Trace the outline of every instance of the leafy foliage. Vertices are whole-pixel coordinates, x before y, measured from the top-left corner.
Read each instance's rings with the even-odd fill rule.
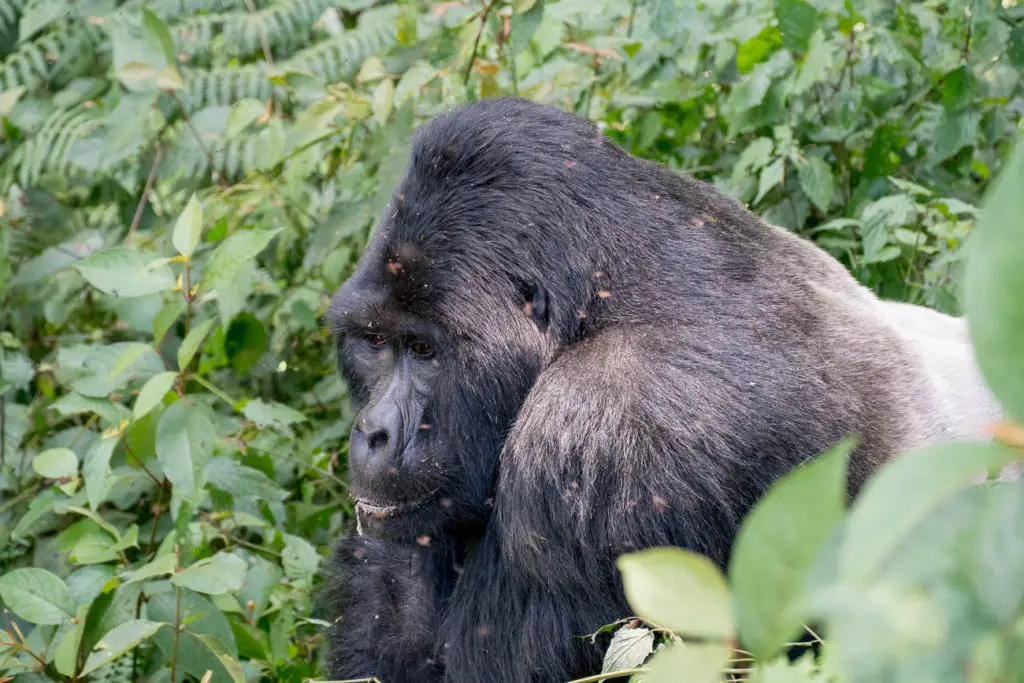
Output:
[[[311,596],[325,548],[352,518],[342,470],[351,415],[333,368],[330,332],[320,324],[330,294],[350,271],[405,163],[410,133],[424,118],[471,98],[513,94],[549,101],[589,117],[624,148],[715,183],[773,222],[812,237],[882,295],[956,311],[958,271],[979,216],[1019,216],[1020,160],[1002,170],[1024,110],[1024,10],[1013,0],[944,2],[535,0],[385,4],[369,0],[170,0],[69,3],[58,0],[0,0],[0,567],[0,674],[28,681],[216,680],[301,680],[316,676],[320,630]],[[655,624],[621,629],[608,666],[635,667],[671,629],[714,628],[716,638],[738,630],[762,655],[774,652],[812,608],[839,627],[830,646],[840,661],[861,661],[849,676],[870,681],[964,663],[1021,671],[1016,631],[1019,558],[992,554],[1021,544],[1013,495],[965,490],[960,474],[919,484],[911,456],[877,481],[880,488],[899,466],[917,493],[891,508],[867,500],[847,518],[849,530],[892,521],[885,545],[851,535],[836,552],[865,543],[866,586],[813,561],[830,548],[835,506],[820,478],[834,483],[840,469],[799,472],[752,516],[730,587],[698,558],[659,549],[654,569],[637,559],[622,561],[638,610]],[[1013,258],[1022,250],[1016,222],[992,217],[979,239],[967,300],[984,370],[1012,414],[1020,418],[1020,356],[1006,339],[1022,335]],[[921,593],[945,594],[982,571],[988,580],[968,584],[981,616],[952,614],[948,635],[899,631],[900,624],[936,609]],[[673,680],[679,667],[710,681],[730,653],[722,642],[659,653],[649,679]],[[780,521],[814,507],[817,527],[804,547]],[[805,664],[765,666],[762,677],[825,675]],[[978,211],[978,199],[997,175],[1003,176],[988,214]],[[661,609],[701,604],[716,617]],[[692,580],[662,584],[668,570],[688,572]],[[926,507],[947,526],[913,517]],[[968,453],[973,464],[1004,457]],[[804,582],[829,587],[808,597]]]

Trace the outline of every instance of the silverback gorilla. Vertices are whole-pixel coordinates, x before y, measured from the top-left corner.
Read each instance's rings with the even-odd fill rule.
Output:
[[[619,554],[653,546],[678,544],[725,564],[743,514],[775,480],[852,432],[860,437],[850,465],[851,494],[886,459],[903,449],[940,439],[979,437],[999,411],[978,378],[962,320],[906,304],[883,303],[854,280],[837,261],[809,242],[765,223],[711,186],[626,154],[582,118],[524,100],[495,98],[438,117],[416,132],[408,168],[355,272],[334,296],[328,317],[338,336],[339,365],[359,412],[348,445],[352,494],[356,502],[358,535],[340,540],[330,565],[325,603],[332,622],[325,662],[333,679],[375,676],[385,683],[513,683],[562,681],[600,671],[601,645],[580,637],[629,614],[614,563]]]

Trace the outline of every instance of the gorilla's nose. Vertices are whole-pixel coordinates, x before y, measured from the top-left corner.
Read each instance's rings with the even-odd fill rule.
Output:
[[[392,401],[383,401],[363,411],[355,422],[349,445],[349,463],[351,471],[364,482],[372,482],[395,473],[400,464],[403,428],[403,418],[398,405]]]

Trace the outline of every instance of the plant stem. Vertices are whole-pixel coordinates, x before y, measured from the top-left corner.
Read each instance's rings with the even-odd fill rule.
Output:
[[[130,247],[132,238],[139,224],[156,178],[156,174],[162,157],[163,151],[162,147],[157,146],[154,159],[138,204],[126,237],[125,244]]]

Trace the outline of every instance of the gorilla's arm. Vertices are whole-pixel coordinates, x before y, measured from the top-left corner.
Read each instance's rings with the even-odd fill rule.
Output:
[[[599,670],[602,648],[581,637],[631,613],[622,596],[615,560],[622,553],[653,546],[680,545],[707,554],[722,565],[742,514],[771,481],[803,454],[812,456],[817,446],[792,442],[795,452],[783,455],[770,437],[750,433],[766,422],[749,417],[734,393],[751,388],[726,384],[696,361],[660,362],[665,354],[636,347],[643,331],[602,333],[563,353],[541,376],[522,409],[504,448],[495,511],[482,545],[456,589],[447,623],[447,680],[457,683],[473,681],[542,682],[563,681]]]
[[[444,603],[454,582],[453,547],[449,544],[435,543],[430,547],[413,546],[354,536],[340,539],[328,566],[324,609],[335,622],[328,630],[329,640],[327,670],[332,678],[343,679],[375,676],[388,683],[425,683],[442,680],[443,668],[435,654],[436,636]]]

